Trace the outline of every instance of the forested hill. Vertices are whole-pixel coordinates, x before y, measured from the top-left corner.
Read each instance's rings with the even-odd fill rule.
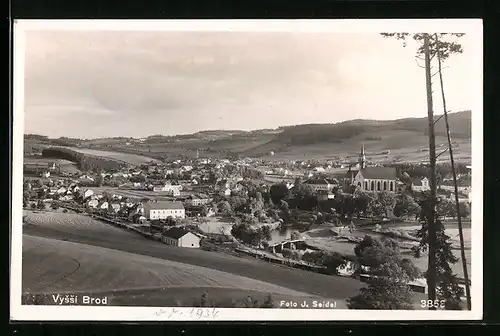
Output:
[[[308,153],[316,153],[349,152],[358,151],[360,143],[364,143],[373,150],[417,148],[424,146],[427,140],[428,117],[382,121],[378,120],[364,120],[360,119],[330,124],[306,124],[280,127],[276,129],[266,129],[250,131],[232,130],[208,130],[190,134],[169,136],[161,135],[152,135],[144,139],[122,138],[113,138],[84,140],[69,138],[50,139],[39,135],[25,135],[25,140],[38,141],[48,144],[72,146],[99,146],[118,149],[127,143],[127,150],[134,148],[155,148],[154,152],[162,152],[161,148],[168,152],[169,148],[181,149],[185,151],[194,151],[198,150],[213,155],[222,153],[243,156],[265,156],[271,152],[280,153],[289,153],[296,156],[306,155]],[[453,141],[464,143],[470,142],[471,136],[471,110],[448,114]],[[442,142],[446,135],[444,117],[436,123],[436,131],[437,143]]]

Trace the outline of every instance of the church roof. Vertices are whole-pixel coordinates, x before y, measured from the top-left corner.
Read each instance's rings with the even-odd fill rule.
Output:
[[[396,168],[392,167],[366,167],[360,171],[364,178],[371,179],[384,179],[393,180],[397,179],[397,172]]]
[[[349,170],[348,172],[347,170],[346,176],[349,178],[354,178],[354,177],[357,173],[359,171],[355,170]]]

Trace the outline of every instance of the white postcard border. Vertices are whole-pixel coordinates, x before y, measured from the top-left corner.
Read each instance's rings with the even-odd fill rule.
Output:
[[[477,19],[434,19],[362,20],[349,19],[345,20],[84,20],[17,20],[14,25],[14,67],[13,91],[14,92],[12,194],[10,317],[16,321],[181,321],[321,321],[325,320],[340,321],[379,320],[477,320],[482,318],[483,291],[482,287],[483,261],[482,221],[483,217],[483,138],[482,65],[482,21]],[[375,310],[277,309],[259,309],[217,308],[217,316],[198,317],[191,314],[192,308],[175,308],[175,315],[170,308],[161,307],[27,306],[21,306],[22,252],[22,208],[24,101],[24,66],[25,32],[29,30],[96,30],[159,31],[295,31],[319,32],[328,31],[357,33],[366,32],[388,32],[395,31],[416,32],[429,31],[462,32],[478,35],[478,45],[475,54],[474,70],[477,102],[472,111],[472,188],[473,192],[471,236],[471,264],[470,277],[474,280],[471,287],[472,311],[379,311]]]

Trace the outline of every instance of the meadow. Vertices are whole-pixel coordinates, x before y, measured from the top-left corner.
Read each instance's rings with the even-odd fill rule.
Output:
[[[363,284],[357,280],[349,278],[330,276],[268,263],[248,257],[239,258],[231,255],[197,249],[189,249],[170,246],[148,239],[140,235],[126,231],[81,215],[73,215],[41,213],[28,215],[27,224],[23,226],[23,235],[42,237],[89,245],[95,247],[101,247],[191,265],[192,268],[201,267],[217,270],[239,276],[253,279],[309,295],[342,300],[357,293]]]
[[[378,163],[411,162],[428,162],[428,136],[419,133],[411,134],[404,132],[395,130],[385,133],[380,139],[374,140],[366,140],[362,137],[354,137],[338,143],[317,143],[309,145],[305,145],[283,146],[278,150],[271,145],[261,158],[268,161],[309,160],[326,160],[330,159],[334,156],[351,158],[356,161],[359,154],[361,142],[365,145],[365,149],[367,160],[371,162]],[[468,162],[471,158],[471,140],[467,139],[457,138],[454,150],[454,154],[456,162]],[[448,142],[445,136],[436,136],[436,143],[438,147]],[[439,158],[441,161],[449,161],[448,157],[445,155]],[[275,151],[274,155],[269,154],[270,151]],[[388,153],[383,153],[388,150]]]
[[[364,284],[352,278],[325,275],[268,263],[248,257],[240,257],[196,249],[177,248],[159,243],[79,214],[43,213],[31,213],[27,211],[28,224],[23,227],[23,278],[23,293],[42,293],[72,291],[83,293],[93,291],[108,295],[112,305],[177,306],[190,306],[205,292],[212,298],[217,298],[217,306],[234,307],[235,300],[243,299],[248,295],[262,302],[269,292],[275,301],[282,299],[326,298],[337,301],[338,308],[345,308],[345,299],[357,294]],[[415,308],[419,309],[419,300],[424,299],[426,295],[415,293]]]
[[[56,167],[56,173],[63,173],[74,174],[82,172],[77,168],[75,163],[67,160],[61,159],[46,158],[39,156],[25,156],[23,160],[23,164],[36,164],[38,163],[51,164],[55,163]]]
[[[77,152],[93,156],[102,157],[124,162],[133,165],[139,165],[146,164],[150,162],[154,162],[156,163],[160,162],[159,160],[149,157],[141,155],[121,152],[114,151],[110,151],[98,150],[85,148],[71,147],[67,148]]]
[[[160,259],[106,248],[94,247],[88,245],[38,237],[23,236],[23,292],[72,292],[99,292],[160,290],[164,288],[222,288],[273,293],[298,297],[310,297],[311,295],[249,278],[235,275],[213,269]]]

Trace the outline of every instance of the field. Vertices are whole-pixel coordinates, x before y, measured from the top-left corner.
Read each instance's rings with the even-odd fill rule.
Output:
[[[73,174],[76,173],[80,173],[80,170],[76,166],[76,164],[70,161],[62,159],[45,158],[38,156],[25,156],[23,160],[25,164],[47,163],[49,164],[56,163],[56,172]]]
[[[145,164],[152,161],[157,163],[160,162],[156,159],[141,155],[125,153],[121,152],[109,151],[96,150],[92,149],[72,147],[67,148],[80,153],[112,159],[125,162],[134,165],[140,165]]]
[[[72,213],[46,212],[35,212],[27,210],[24,211],[26,224],[25,229],[32,227],[42,229],[53,229],[62,232],[69,231],[77,235],[96,235],[104,239],[110,239],[120,241],[134,241],[138,239],[137,235],[116,227],[109,225],[103,223],[90,217],[78,214]]]
[[[276,154],[272,155],[267,154],[261,158],[268,161],[306,160],[313,159],[321,160],[330,159],[334,156],[343,157],[350,157],[357,159],[359,152],[360,143],[365,143],[366,156],[368,161],[379,163],[408,162],[422,162],[428,160],[428,138],[426,135],[417,133],[413,134],[408,134],[408,132],[391,131],[384,134],[384,137],[380,140],[365,141],[356,136],[341,143],[318,143],[309,145],[282,147],[279,151],[270,144],[267,152],[274,150]],[[456,162],[470,161],[471,155],[471,139],[456,139],[457,147],[453,149]],[[436,144],[439,145],[448,143],[446,137],[440,136],[436,136]],[[450,161],[445,155],[438,159],[445,161]],[[389,154],[382,154],[385,150],[390,150]]]
[[[240,293],[239,297],[244,298],[247,290],[265,293],[273,293],[284,296],[297,298],[312,297],[312,295],[295,291],[260,281],[207,268],[169,261],[151,257],[76,243],[38,237],[24,236],[23,241],[23,279],[22,284],[24,293],[111,293],[119,300],[123,291],[127,295],[151,292],[166,294],[164,289],[170,289],[170,295],[184,288],[184,295],[178,295],[179,299],[191,293],[192,289],[200,288],[210,293],[211,288],[234,290]],[[185,302],[189,307],[193,302],[190,300]]]
[[[355,279],[336,277],[270,264],[251,258],[240,258],[230,255],[196,249],[188,249],[173,247],[150,240],[136,234],[127,232],[84,216],[78,215],[49,214],[39,213],[28,218],[31,224],[25,225],[22,232],[26,235],[44,237],[91,245],[168,260],[185,264],[190,264],[193,268],[202,267],[221,271],[244,277],[250,278],[310,295],[341,300],[356,294],[363,284]]]
[[[99,292],[108,296],[114,305],[124,305],[164,306],[173,305],[189,306],[204,292],[227,307],[233,307],[234,301],[250,295],[262,302],[268,293],[272,291],[274,300],[290,298],[318,297],[336,300],[339,308],[345,308],[345,299],[357,294],[364,284],[354,279],[336,276],[329,276],[267,263],[248,257],[240,257],[195,249],[187,249],[168,246],[78,214],[44,213],[34,213],[26,211],[29,224],[23,226],[23,292],[78,291],[84,293],[99,288]],[[425,295],[415,293],[415,309],[419,302]]]

